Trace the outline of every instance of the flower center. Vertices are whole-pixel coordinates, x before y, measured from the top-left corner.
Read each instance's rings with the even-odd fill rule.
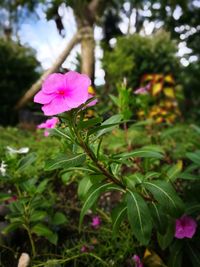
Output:
[[[62,96],[65,96],[65,91],[61,89],[59,91],[58,89],[58,94]]]

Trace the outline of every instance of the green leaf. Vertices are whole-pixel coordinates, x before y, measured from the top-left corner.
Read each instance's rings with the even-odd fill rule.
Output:
[[[143,182],[144,187],[151,192],[154,197],[159,204],[170,214],[173,216],[177,216],[182,213],[183,205],[182,201],[170,183],[165,181],[159,180],[155,181],[147,181]]]
[[[17,171],[21,171],[25,169],[31,165],[36,159],[36,153],[31,153],[27,155],[20,160],[18,164],[18,168]]]
[[[121,158],[125,159],[133,157],[151,158],[155,158],[162,159],[163,157],[163,156],[160,152],[148,150],[148,149],[144,147],[145,148],[138,149],[131,152],[127,152],[115,155],[114,158]]]
[[[11,198],[12,196],[12,195],[4,193],[0,193],[0,202],[3,202]]]
[[[87,129],[96,125],[100,123],[101,123],[102,119],[99,117],[100,118],[95,118],[89,119],[85,121],[81,121],[78,125],[79,130],[80,129],[84,129],[87,128]]]
[[[177,162],[178,163],[169,168],[167,172],[168,180],[171,181],[175,181],[178,176],[182,170],[183,164],[181,160],[180,160]]]
[[[183,242],[179,241],[181,240],[176,240],[170,247],[170,254],[168,266],[171,267],[182,267],[182,263],[183,249]]]
[[[200,166],[200,150],[198,150],[192,153],[191,152],[187,153],[186,154],[187,157],[192,161],[199,166]]]
[[[39,182],[39,185],[37,187],[36,192],[34,193],[42,194],[40,193],[44,193],[43,192],[46,188],[48,183],[48,179],[43,180],[40,184]]]
[[[164,250],[170,245],[173,240],[174,236],[174,231],[175,227],[174,223],[170,222],[168,222],[168,223],[165,234],[161,235],[162,234],[158,233],[157,234],[158,243],[162,250]]]
[[[36,221],[40,221],[44,219],[46,216],[47,218],[47,213],[44,211],[35,211],[31,214],[30,219],[30,221],[35,222]]]
[[[189,256],[192,263],[192,266],[195,267],[200,266],[200,249],[199,251],[197,243],[196,246],[193,245],[188,242],[187,241],[186,245],[188,253]]]
[[[149,205],[150,212],[152,217],[154,226],[157,231],[162,234],[164,234],[166,230],[168,223],[168,219],[166,215],[163,211],[159,205],[153,202],[150,202]]]
[[[151,236],[152,226],[152,222],[150,212],[148,207],[146,203],[142,197],[137,193],[133,192],[128,189],[127,198],[126,196],[127,202],[127,209],[129,222],[131,226],[133,233],[138,240],[141,244],[146,245],[148,244]]]
[[[117,97],[111,94],[109,96],[113,102],[116,106],[119,106],[119,101]]]
[[[200,213],[200,203],[187,203],[186,206],[185,213],[187,214]]]
[[[121,191],[122,189],[111,182],[109,183],[103,183],[94,184],[89,190],[85,199],[83,206],[81,210],[79,224],[79,231],[81,226],[84,217],[87,211],[92,207],[99,197],[101,193],[110,190],[117,190]]]
[[[81,198],[79,199],[83,199],[92,185],[92,183],[89,177],[88,176],[84,177],[79,183],[78,188],[78,196]]]
[[[47,238],[50,242],[56,245],[57,241],[56,234],[55,234],[46,226],[43,224],[39,223],[37,224],[31,229],[32,233],[34,233],[38,235],[39,236],[43,236]]]
[[[147,172],[145,175],[145,180],[150,180],[154,178],[158,178],[161,174],[157,172]]]
[[[113,209],[111,216],[112,218],[113,233],[114,237],[116,235],[121,224],[121,223],[125,217],[127,213],[127,208],[125,204],[124,203],[120,203],[117,207]]]
[[[120,114],[116,114],[118,115],[114,115],[108,119],[104,121],[101,125],[101,126],[96,127],[96,129],[94,129],[88,134],[91,134],[97,132],[97,133],[94,139],[95,140],[106,133],[110,132],[111,131],[115,128],[115,126],[120,124],[122,119],[122,115]]]
[[[144,178],[144,176],[140,173],[136,172],[136,173],[124,177],[125,182],[128,188],[133,189],[134,189],[137,184],[141,184],[143,182]]]
[[[52,223],[55,225],[59,225],[67,222],[67,218],[66,217],[63,213],[59,212],[56,212],[54,216],[53,215]]]
[[[21,228],[22,227],[22,223],[19,221],[11,223],[2,230],[1,229],[2,234],[6,235],[11,232],[17,229],[17,228]]]
[[[72,179],[72,171],[70,171],[63,173],[61,176],[61,178],[64,184],[67,184],[71,182],[72,181],[71,177]]]
[[[74,155],[70,157],[62,156],[55,159],[51,160],[46,163],[45,170],[48,171],[54,170],[60,168],[65,168],[65,169],[73,167],[80,165],[84,163],[86,159],[86,155],[84,153],[82,154]]]
[[[198,175],[191,174],[191,173],[184,172],[179,174],[179,178],[185,180],[200,180],[200,176]]]

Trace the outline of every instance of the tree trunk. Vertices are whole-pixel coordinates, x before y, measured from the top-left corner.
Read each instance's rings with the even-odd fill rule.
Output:
[[[88,26],[83,29],[83,32],[81,40],[81,59],[82,57],[81,63],[82,61],[81,68],[81,72],[88,75],[91,79],[93,84],[94,82],[94,75],[95,57],[95,47],[94,34],[94,30],[92,26]]]
[[[79,42],[80,38],[80,34],[81,33],[77,32],[70,41],[66,47],[57,59],[50,69],[47,70],[31,87],[24,95],[19,101],[14,108],[16,110],[17,110],[24,106],[27,102],[31,100],[35,94],[39,91],[43,82],[49,74],[50,74],[57,71],[70,53],[74,46]]]

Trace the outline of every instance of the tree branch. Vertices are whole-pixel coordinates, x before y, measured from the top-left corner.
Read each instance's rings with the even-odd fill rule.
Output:
[[[43,82],[48,75],[52,73],[57,71],[61,65],[70,53],[73,48],[80,40],[80,34],[78,31],[72,38],[66,47],[63,51],[59,56],[51,68],[50,68],[46,71],[44,73],[31,87],[22,97],[13,109],[17,110],[23,107],[26,103],[32,99],[35,94],[39,91]]]

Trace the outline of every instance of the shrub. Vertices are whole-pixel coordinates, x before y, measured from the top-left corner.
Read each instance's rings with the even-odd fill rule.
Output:
[[[13,108],[15,104],[23,93],[25,91],[29,88],[32,83],[36,80],[38,76],[38,72],[37,68],[39,65],[38,61],[35,58],[33,50],[29,48],[21,46],[15,42],[1,38],[0,41],[0,59],[1,57],[0,66],[0,89],[1,93],[0,106],[0,114],[1,112],[0,120],[0,124],[4,125],[8,125],[15,122],[14,117]]]

